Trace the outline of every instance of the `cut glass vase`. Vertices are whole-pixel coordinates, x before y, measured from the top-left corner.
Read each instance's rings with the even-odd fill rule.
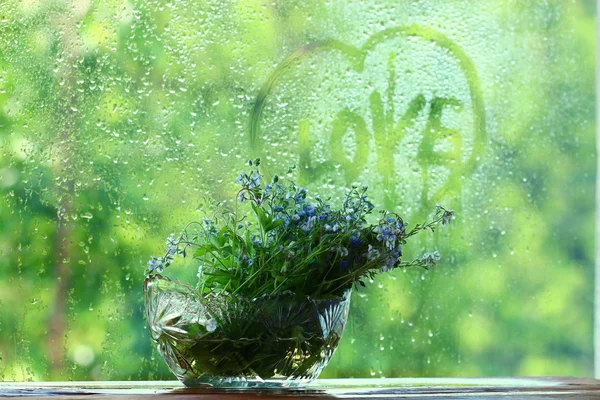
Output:
[[[317,378],[330,360],[340,341],[347,319],[350,302],[351,290],[347,290],[341,298],[316,299],[287,292],[251,299],[233,295],[211,295],[201,297],[197,291],[177,281],[172,281],[165,277],[158,275],[146,279],[144,286],[146,320],[153,340],[170,369],[181,382],[190,387],[251,388],[276,388],[305,386]]]

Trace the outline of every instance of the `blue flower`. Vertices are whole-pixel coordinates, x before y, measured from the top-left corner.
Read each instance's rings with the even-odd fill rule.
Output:
[[[379,250],[373,248],[369,243],[368,247],[368,251],[366,255],[367,259],[370,261],[379,257],[380,255],[380,254]]]
[[[148,271],[153,272],[155,271],[159,273],[163,272],[164,268],[165,267],[162,259],[152,256],[148,263]]]
[[[349,266],[349,261],[347,260],[343,260],[340,265],[341,268],[345,270],[347,270],[348,264]]]
[[[286,214],[279,214],[279,217],[276,218],[276,220],[281,220],[284,222],[284,226],[287,227],[289,226],[290,222],[290,217]]]
[[[167,239],[166,244],[168,247],[172,247],[177,245],[177,242],[173,234],[170,234]]]
[[[403,255],[402,251],[402,247],[403,246],[399,245],[395,248],[397,249],[395,249],[399,256],[402,256]]]
[[[359,246],[361,242],[359,238],[356,236],[352,235],[350,238],[350,243],[351,247],[355,247]]]
[[[241,184],[243,187],[254,188],[260,186],[261,180],[261,176],[258,170],[256,170],[249,176],[244,172],[243,172],[237,177],[236,182]]]
[[[445,210],[442,216],[442,225],[448,225],[454,218],[454,211],[450,210]]]
[[[316,211],[316,209],[310,204],[306,205],[304,205],[303,210],[306,214],[307,216],[311,217],[315,215]]]
[[[392,230],[389,226],[379,226],[376,231],[378,232],[377,239],[379,241],[388,241],[395,240],[395,236],[393,231]]]
[[[347,248],[342,246],[337,246],[335,249],[336,253],[337,253],[342,257],[344,257],[348,255],[349,253]]]
[[[261,177],[260,176],[258,173],[255,173],[250,176],[249,185],[250,188],[254,188],[260,186]]]
[[[306,196],[306,190],[307,189],[301,188],[300,189],[296,195],[295,194],[294,199],[296,203],[302,203],[304,200]]]
[[[397,261],[397,257],[394,257],[392,253],[385,258],[384,265],[380,268],[380,272],[384,273],[393,269],[394,269],[395,265]]]
[[[440,259],[440,255],[438,251],[436,251],[432,253],[426,253],[422,256],[421,261],[424,267],[428,267],[435,266],[437,261]]]

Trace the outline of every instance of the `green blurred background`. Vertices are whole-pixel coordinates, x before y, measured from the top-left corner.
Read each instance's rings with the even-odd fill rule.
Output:
[[[320,1],[5,0],[0,3],[0,380],[86,380],[173,379],[146,333],[142,310],[143,271],[148,258],[163,251],[166,236],[202,214],[198,211],[207,198],[223,200],[234,197],[234,180],[248,158],[261,156],[267,176],[297,164],[296,178],[312,192],[337,199],[354,181],[369,185],[375,204],[403,214],[409,222],[419,222],[439,203],[458,212],[454,226],[409,243],[408,257],[438,248],[444,257],[436,269],[399,271],[382,276],[353,295],[350,320],[336,355],[321,377],[592,375],[595,175],[595,5],[593,1]],[[172,269],[174,276],[194,277],[195,265],[179,261]]]

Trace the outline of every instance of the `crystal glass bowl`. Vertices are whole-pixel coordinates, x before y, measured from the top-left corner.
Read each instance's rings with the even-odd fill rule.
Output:
[[[288,292],[251,299],[233,295],[209,296],[200,297],[198,293],[185,284],[157,275],[146,280],[144,285],[146,318],[152,339],[171,370],[181,382],[190,387],[205,386],[227,388],[246,387],[275,388],[304,386],[317,378],[329,361],[338,345],[347,320],[351,290],[346,291],[342,298],[314,299]]]

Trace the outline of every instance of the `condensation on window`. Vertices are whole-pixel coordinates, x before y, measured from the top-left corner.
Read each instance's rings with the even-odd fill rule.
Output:
[[[349,323],[336,355],[321,377],[480,376],[548,375],[591,376],[593,363],[592,340],[595,161],[594,119],[595,13],[593,1],[331,1],[220,1],[9,0],[0,2],[0,380],[94,380],[171,379],[171,375],[152,346],[142,314],[142,273],[150,256],[162,250],[168,233],[178,233],[187,221],[198,218],[206,201],[233,198],[234,180],[248,158],[261,157],[267,178],[295,164],[294,178],[310,190],[337,201],[352,184],[367,184],[376,205],[401,214],[412,224],[422,222],[439,203],[457,212],[453,226],[412,242],[404,249],[408,258],[435,247],[443,255],[438,266],[430,270],[400,270],[378,278],[354,293]],[[190,261],[173,266],[180,279],[193,279],[197,268]]]

